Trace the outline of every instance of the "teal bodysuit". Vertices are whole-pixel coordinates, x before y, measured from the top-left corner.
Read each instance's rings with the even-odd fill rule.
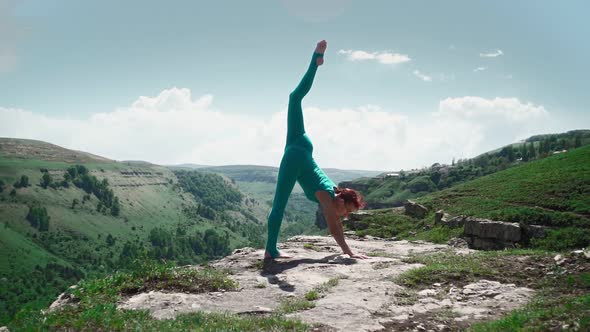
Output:
[[[289,95],[287,139],[279,170],[276,188],[272,209],[268,217],[268,235],[266,249],[273,258],[280,254],[276,246],[279,232],[285,208],[289,197],[296,181],[300,184],[307,198],[318,203],[315,193],[321,190],[328,192],[333,199],[335,195],[334,190],[335,185],[321,169],[312,157],[313,146],[309,137],[305,134],[301,101],[311,88],[317,68],[316,59],[324,55],[318,53],[314,53],[310,64],[303,78],[294,91]]]

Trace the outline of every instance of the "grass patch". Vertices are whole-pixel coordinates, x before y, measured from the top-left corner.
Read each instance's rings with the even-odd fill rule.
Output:
[[[314,290],[320,294],[327,292],[330,289],[338,285],[339,283],[339,279],[341,278],[332,278],[327,281],[314,288]]]
[[[427,230],[418,232],[415,236],[415,239],[439,244],[443,244],[447,243],[449,239],[456,237],[461,237],[463,233],[463,227],[455,228],[451,228],[442,226],[438,226]]]
[[[464,285],[482,279],[493,280],[506,283],[513,283],[538,288],[541,278],[530,278],[531,274],[543,275],[546,271],[539,269],[525,272],[524,268],[537,262],[547,265],[554,264],[552,256],[539,250],[519,249],[501,251],[486,251],[465,255],[458,255],[451,251],[434,254],[412,256],[403,261],[407,263],[419,263],[425,266],[407,271],[397,277],[394,281],[407,287],[418,288],[428,287],[434,283],[452,282],[459,285]],[[519,256],[525,257],[521,260],[515,259]]]
[[[306,293],[302,298],[289,298],[282,300],[278,310],[277,311],[284,314],[304,310],[316,307],[314,301],[324,296],[327,291],[332,288],[338,285],[339,281],[339,278],[332,278],[327,281],[315,287],[311,290]]]
[[[258,260],[249,266],[249,269],[252,270],[263,270],[264,268],[264,260],[262,259],[260,259]]]
[[[318,299],[320,298],[320,294],[315,290],[311,290],[307,292],[304,297],[305,297],[305,299],[309,301],[313,301]]]
[[[315,303],[311,301],[304,298],[287,298],[282,300],[281,301],[279,307],[277,311],[278,313],[285,314],[296,312],[298,311],[310,309],[315,307]]]
[[[198,268],[190,267],[175,267],[171,264],[162,264],[150,262],[140,263],[136,271],[130,272],[118,272],[105,278],[86,281],[82,281],[72,293],[83,301],[87,299],[94,302],[100,299],[102,303],[117,300],[121,295],[132,294],[153,290],[164,290],[195,293],[199,293],[225,290],[230,291],[238,288],[238,284],[227,277],[228,272],[214,269],[206,266]]]
[[[560,296],[556,298],[546,297],[539,298],[534,301],[498,320],[476,324],[470,327],[469,331],[476,332],[509,331],[555,331],[562,330],[585,331],[590,330],[590,295],[582,295],[580,296]]]
[[[321,251],[321,248],[311,243],[304,243],[303,246],[304,249],[317,251]]]

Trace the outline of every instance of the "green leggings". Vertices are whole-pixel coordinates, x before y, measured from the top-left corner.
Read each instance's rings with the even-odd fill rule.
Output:
[[[324,54],[314,53],[310,64],[300,83],[289,96],[287,137],[285,151],[280,164],[272,209],[268,217],[268,235],[266,249],[272,257],[278,256],[279,252],[276,246],[284,212],[287,202],[299,175],[311,158],[312,147],[311,142],[303,137],[305,133],[302,108],[301,103],[304,96],[308,93],[311,88],[317,69],[316,59]]]

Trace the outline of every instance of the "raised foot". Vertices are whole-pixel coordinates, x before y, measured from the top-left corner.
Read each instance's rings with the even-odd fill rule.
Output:
[[[327,42],[325,40],[321,40],[323,41],[318,42],[315,51],[316,53],[320,53],[321,54],[325,53],[325,51],[327,47]]]
[[[323,41],[318,42],[316,47],[315,52],[316,53],[324,54],[327,47],[327,43],[325,40],[321,40]],[[324,60],[323,57],[318,57],[316,60],[316,64],[319,66],[323,64]]]

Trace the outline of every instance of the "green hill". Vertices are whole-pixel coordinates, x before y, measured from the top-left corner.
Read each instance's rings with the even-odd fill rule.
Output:
[[[153,259],[164,259],[182,264],[196,263],[228,254],[232,248],[263,245],[265,230],[264,217],[268,213],[267,208],[248,195],[241,193],[235,185],[220,176],[208,173],[172,171],[168,168],[143,162],[118,162],[86,153],[66,149],[40,141],[0,138],[0,281],[0,323],[5,322],[24,304],[43,307],[59,293],[82,277],[101,275],[132,265],[134,259],[141,256]]]
[[[460,159],[450,165],[436,163],[429,167],[417,170],[409,170],[382,174],[376,177],[362,178],[346,183],[346,186],[359,190],[363,193],[370,208],[381,208],[401,206],[405,200],[417,198],[435,192],[491,174],[536,160],[540,160],[565,151],[590,144],[590,130],[575,130],[564,133],[540,135],[533,136],[521,142],[512,144],[493,150],[470,159]]]

